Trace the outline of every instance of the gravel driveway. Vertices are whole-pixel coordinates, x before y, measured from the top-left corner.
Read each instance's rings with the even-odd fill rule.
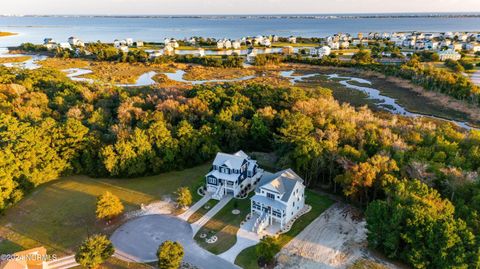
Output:
[[[184,247],[185,253],[184,261],[201,268],[208,269],[217,269],[239,268],[227,261],[205,250],[197,245],[193,238],[192,229],[189,223],[176,217],[167,215],[147,215],[132,220],[119,227],[110,238],[117,251],[127,254],[129,258],[139,262],[152,262],[157,260],[156,253],[158,246],[167,240],[178,241]],[[123,257],[119,256],[120,260]]]

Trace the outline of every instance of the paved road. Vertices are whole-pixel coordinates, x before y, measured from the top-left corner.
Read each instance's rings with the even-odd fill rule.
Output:
[[[160,244],[167,240],[178,241],[183,245],[185,252],[184,260],[200,268],[207,269],[222,269],[239,268],[231,263],[199,247],[193,239],[192,229],[189,223],[177,217],[166,215],[147,215],[128,222],[117,229],[111,237],[111,240],[118,252],[128,254],[128,261],[134,260],[140,262],[152,262],[157,260],[156,256],[156,252]],[[122,256],[117,256],[122,260]]]

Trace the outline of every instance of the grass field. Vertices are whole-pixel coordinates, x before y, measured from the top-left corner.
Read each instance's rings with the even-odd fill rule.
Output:
[[[236,234],[239,228],[241,222],[245,219],[247,214],[250,213],[250,199],[233,199],[224,207],[211,219],[203,226],[195,236],[195,239],[200,246],[209,251],[215,254],[219,254],[231,248],[236,242]],[[209,244],[204,241],[206,240],[199,237],[201,233],[206,233],[210,236],[215,235],[218,237],[217,243]],[[236,215],[231,212],[235,209],[239,209],[241,213]]]
[[[211,166],[206,164],[181,171],[166,173],[154,176],[131,179],[94,179],[83,176],[75,176],[61,179],[41,186],[15,206],[7,210],[4,216],[0,217],[0,235],[4,240],[0,242],[0,253],[9,253],[42,245],[46,247],[50,252],[60,254],[71,253],[88,234],[99,233],[109,234],[121,223],[115,222],[106,228],[104,223],[95,220],[95,207],[96,197],[108,190],[119,197],[125,205],[125,211],[138,209],[142,203],[144,204],[171,196],[180,186],[198,186],[200,179],[203,183],[203,176]],[[194,195],[194,201],[199,199],[199,195]]]
[[[1,57],[0,60],[0,64],[9,63],[17,63],[24,62],[31,59],[31,57],[29,56],[20,56],[16,57]]]
[[[313,221],[323,212],[333,204],[333,201],[326,197],[316,193],[312,191],[306,190],[306,204],[307,204],[312,206],[312,210],[308,213],[302,216],[295,222],[290,231],[286,233],[279,236],[279,244],[283,247]],[[257,261],[259,257],[258,257],[255,250],[255,245],[242,251],[236,258],[235,263],[236,264],[245,269],[258,269]]]

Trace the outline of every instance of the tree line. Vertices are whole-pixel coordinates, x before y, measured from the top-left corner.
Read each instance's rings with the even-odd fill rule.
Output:
[[[218,151],[233,152],[240,148],[250,151],[275,152],[279,157],[279,166],[292,168],[302,176],[310,187],[320,186],[344,195],[354,203],[366,209],[370,245],[417,268],[475,268],[479,266],[480,188],[478,173],[480,166],[480,132],[459,130],[450,123],[388,115],[378,115],[364,107],[356,109],[347,104],[339,104],[331,95],[330,90],[321,88],[310,90],[294,87],[279,87],[261,84],[237,84],[199,85],[188,89],[126,88],[73,82],[60,72],[48,69],[23,70],[0,67],[0,145],[3,153],[0,157],[1,187],[0,207],[4,209],[20,200],[22,196],[41,184],[67,174],[85,174],[93,176],[134,177],[161,173],[169,170],[186,168],[211,160]],[[440,260],[435,251],[444,253]]]

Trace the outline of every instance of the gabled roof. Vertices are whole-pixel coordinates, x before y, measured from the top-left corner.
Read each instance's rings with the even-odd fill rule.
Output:
[[[262,189],[274,192],[280,194],[282,201],[287,202],[297,183],[303,184],[303,179],[299,176],[291,169],[285,169],[287,170],[280,171],[274,174],[265,172],[260,181],[257,190]]]
[[[246,159],[247,160],[249,157],[243,151],[239,151],[239,152],[233,154],[221,153],[217,153],[216,157],[213,163],[213,165],[218,166],[225,166],[231,169],[240,169]]]

